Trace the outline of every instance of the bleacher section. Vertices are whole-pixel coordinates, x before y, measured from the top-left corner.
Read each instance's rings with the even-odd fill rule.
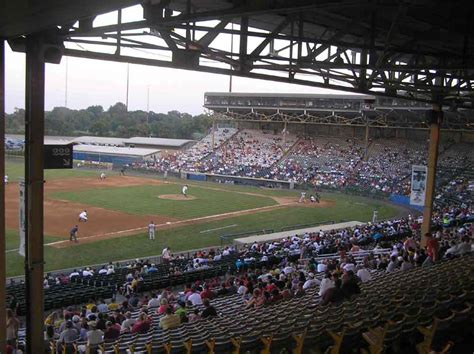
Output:
[[[318,353],[328,349],[332,353],[348,353],[353,349],[364,348],[371,353],[391,352],[399,353],[405,348],[413,350],[415,346],[423,353],[428,353],[434,343],[439,342],[443,345],[458,337],[458,346],[468,344],[473,330],[474,286],[474,257],[470,255],[448,261],[441,262],[431,267],[420,267],[412,270],[389,273],[378,271],[371,273],[375,280],[361,285],[361,293],[341,302],[326,306],[321,305],[317,287],[307,291],[305,295],[260,308],[247,307],[241,295],[229,295],[210,301],[220,316],[181,325],[169,330],[160,330],[159,322],[163,315],[158,315],[152,307],[146,311],[152,320],[151,330],[140,334],[122,334],[118,340],[100,345],[101,350],[105,353],[241,353],[258,350],[262,353],[279,352],[283,350],[295,353]],[[134,310],[132,316],[137,318],[140,310]],[[86,346],[85,342],[76,342],[76,346]],[[187,312],[193,312],[194,307],[188,307]]]

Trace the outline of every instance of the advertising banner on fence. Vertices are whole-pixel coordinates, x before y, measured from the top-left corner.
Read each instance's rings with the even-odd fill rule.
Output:
[[[427,173],[427,167],[422,165],[412,165],[411,187],[410,200],[410,204],[418,206],[424,206],[425,202],[426,187]]]
[[[24,180],[20,180],[19,185],[19,236],[20,240],[19,247],[19,251],[18,251],[21,256],[25,257],[25,236],[26,232],[25,215],[25,184]]]

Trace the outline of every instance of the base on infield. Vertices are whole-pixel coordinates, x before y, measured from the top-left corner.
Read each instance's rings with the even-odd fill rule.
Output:
[[[189,194],[186,198],[184,195],[180,194],[164,194],[157,197],[160,199],[172,200],[181,201],[185,201],[194,200],[197,198]]]

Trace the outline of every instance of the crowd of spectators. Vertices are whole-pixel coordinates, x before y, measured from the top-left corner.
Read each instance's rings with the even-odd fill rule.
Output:
[[[419,220],[409,217],[405,219],[388,221],[345,229],[296,235],[272,242],[254,243],[240,250],[227,248],[224,256],[224,250],[208,252],[198,252],[189,259],[189,265],[196,263],[197,259],[204,260],[212,266],[215,257],[236,257],[235,268],[223,277],[215,277],[171,288],[167,288],[145,293],[133,290],[125,295],[120,302],[91,301],[81,306],[54,311],[45,318],[45,335],[47,340],[55,339],[58,345],[81,341],[93,346],[103,342],[113,342],[126,333],[145,333],[153,327],[163,330],[173,329],[187,322],[197,322],[207,318],[220,316],[226,302],[214,302],[218,298],[230,295],[241,296],[241,306],[247,308],[257,308],[265,306],[276,306],[290,298],[303,296],[310,290],[317,293],[321,306],[340,302],[359,293],[359,284],[369,282],[376,276],[385,273],[406,271],[418,266],[428,267],[443,258],[457,257],[472,251],[472,230],[462,224],[438,227],[438,231],[429,236],[426,248],[420,246]],[[123,280],[136,279],[139,274],[147,271],[148,263],[144,260],[128,265],[132,271]],[[172,262],[176,259],[171,253],[168,262]],[[320,255],[331,253],[327,258]]]
[[[362,140],[352,139],[321,137],[299,138],[287,132],[279,133],[251,130],[237,130],[233,128],[220,128],[216,130],[215,145],[211,147],[211,133],[188,150],[165,156],[156,161],[140,163],[133,167],[162,172],[169,171],[178,172],[182,170],[215,174],[281,180],[330,188],[353,188],[367,192],[408,195],[410,191],[410,178],[412,165],[427,165],[427,142],[404,139],[377,139],[370,142],[367,147]],[[441,145],[438,163],[440,176],[452,177],[451,173],[456,170],[466,171],[473,168],[472,144],[449,141]]]
[[[141,163],[136,163],[131,166],[131,168],[136,168],[163,173],[168,171],[177,172],[181,170],[194,171],[201,171],[201,161],[207,156],[217,149],[238,132],[236,128],[216,128],[214,132],[211,132],[195,144],[190,148],[184,151],[179,151],[165,155],[158,159]],[[212,143],[214,140],[214,146]]]
[[[238,134],[234,135],[226,144],[222,144],[215,152],[203,160],[200,172],[203,172],[226,175],[252,177],[273,178],[270,169],[273,165],[277,163],[296,141],[296,137],[292,135],[275,134],[263,131],[247,130],[241,130]]]

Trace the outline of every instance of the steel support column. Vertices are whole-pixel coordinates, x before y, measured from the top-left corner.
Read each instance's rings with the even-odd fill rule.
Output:
[[[436,167],[437,169],[438,151],[439,147],[440,129],[442,112],[440,106],[434,106],[433,110],[436,112],[436,119],[433,119],[430,123],[430,132],[428,158],[428,172],[426,186],[426,191],[425,202],[423,212],[423,223],[421,229],[421,242],[422,246],[426,246],[426,239],[424,235],[428,232],[430,232],[431,226],[432,213],[433,201],[435,193]]]
[[[369,117],[363,111],[362,114],[363,120],[365,120],[365,149],[364,160],[368,161],[368,157],[369,139],[369,133],[370,135],[369,128]]]
[[[1,182],[0,189],[0,353],[6,353],[6,288],[6,264],[5,241],[6,243],[5,234],[5,184]],[[4,40],[0,39],[0,179],[5,175],[5,122],[5,44]]]
[[[27,313],[26,319],[27,331],[26,337],[27,343],[27,353],[44,353],[43,322],[44,307],[43,280],[44,266],[43,243],[43,190],[44,186],[43,161],[44,127],[44,108],[45,68],[41,36],[32,35],[27,37],[26,52],[26,83],[25,106],[25,204],[26,240],[25,251],[26,255],[25,264],[26,293]]]

